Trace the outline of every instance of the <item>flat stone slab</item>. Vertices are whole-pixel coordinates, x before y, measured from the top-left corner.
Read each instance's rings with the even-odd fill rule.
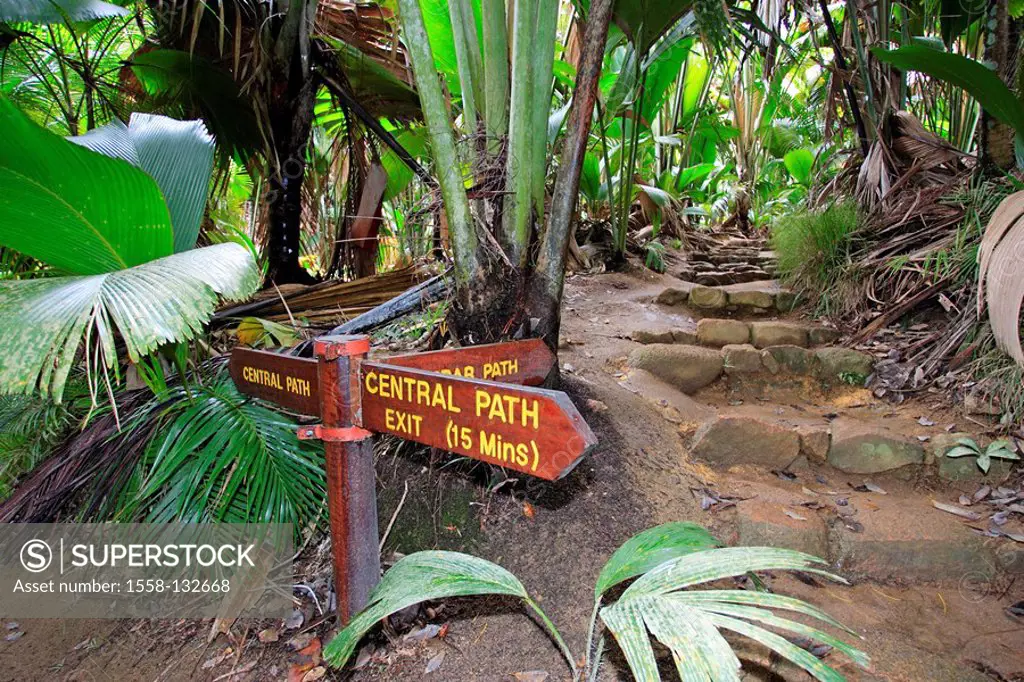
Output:
[[[690,305],[696,308],[715,310],[725,308],[728,302],[727,293],[719,287],[712,287],[697,285],[690,290],[688,301]]]
[[[816,373],[819,366],[817,359],[813,353],[798,345],[780,345],[768,347],[761,351],[763,365],[767,371],[773,374],[784,372],[800,375],[812,375]]]
[[[822,376],[830,378],[844,375],[855,377],[865,378],[873,372],[874,356],[848,348],[838,347],[822,347],[814,351],[820,363]]]
[[[743,546],[766,546],[796,550],[827,559],[829,550],[827,525],[818,513],[812,510],[798,507],[789,507],[775,503],[754,499],[740,502],[737,507],[736,521],[738,538],[736,544]]]
[[[750,339],[750,328],[748,324],[739,320],[706,318],[700,320],[697,325],[697,339],[699,344],[715,347],[721,347],[733,344],[747,344]]]
[[[734,306],[767,309],[774,307],[775,301],[775,294],[771,292],[763,290],[751,290],[749,291],[739,291],[728,293],[728,304]]]
[[[715,381],[723,372],[723,357],[720,351],[697,346],[681,345],[653,344],[636,349],[629,355],[628,362],[630,367],[644,370],[675,387],[685,393],[692,393]]]
[[[992,548],[982,536],[974,533],[953,516],[918,504],[911,508],[898,496],[871,495],[867,500],[861,499],[851,503],[857,505],[859,513],[851,517],[863,527],[863,532],[854,532],[839,520],[833,523],[830,532],[831,559],[842,575],[888,581],[911,581],[977,584],[995,576],[998,570]]]
[[[806,327],[795,323],[772,321],[757,321],[751,323],[751,343],[758,348],[766,348],[772,346],[778,346],[789,345],[803,347],[808,346],[808,331]]]
[[[879,427],[868,426],[848,419],[838,419],[832,425],[832,440],[827,459],[828,464],[844,472],[860,474],[874,474],[898,469],[906,466],[924,464],[925,454],[922,444],[908,440],[897,434]]]
[[[755,349],[751,344],[730,344],[723,346],[722,351],[724,355],[724,370],[728,375],[739,374],[752,374],[764,372],[761,355],[762,351]]]
[[[784,469],[800,455],[799,437],[795,430],[786,426],[749,417],[731,416],[720,416],[703,425],[692,438],[691,453],[694,457],[716,464],[727,466],[747,464],[774,469]]]
[[[669,344],[674,343],[674,339],[672,329],[668,328],[662,328],[660,329],[642,329],[634,330],[631,334],[632,340],[642,344]]]
[[[663,305],[674,306],[687,303],[691,289],[696,285],[686,282],[679,281],[675,286],[666,288],[656,297],[655,302]]]

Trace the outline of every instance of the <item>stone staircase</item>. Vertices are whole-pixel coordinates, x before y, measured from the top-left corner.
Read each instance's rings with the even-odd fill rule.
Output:
[[[699,248],[688,254],[687,260],[682,261],[674,270],[672,274],[682,280],[694,282],[701,285],[713,286],[771,280],[775,278],[777,269],[777,259],[774,252],[766,249],[764,240],[732,236],[727,238],[722,242],[706,248]]]
[[[671,320],[688,319],[682,311],[699,318],[689,326],[637,328],[631,337],[637,344],[627,356],[621,385],[655,403],[666,418],[676,423],[693,460],[732,477],[760,472],[751,482],[756,498],[735,503],[737,544],[790,547],[828,558],[848,575],[885,581],[902,580],[954,582],[969,574],[986,581],[1013,571],[1024,573],[1024,544],[978,535],[956,518],[933,507],[929,497],[917,492],[921,485],[977,487],[986,483],[996,489],[1011,471],[1005,462],[983,475],[972,459],[945,457],[961,434],[896,411],[860,387],[873,370],[876,357],[840,345],[840,331],[820,325],[777,318],[792,310],[796,298],[774,281],[714,286],[680,283],[659,293],[654,303],[672,309]],[[867,479],[876,478],[891,489],[902,488],[900,496],[889,496],[879,487],[864,488]]]

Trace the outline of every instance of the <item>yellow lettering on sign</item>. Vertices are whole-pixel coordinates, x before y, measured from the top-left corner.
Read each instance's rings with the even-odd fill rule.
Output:
[[[479,451],[482,456],[487,457],[495,461],[525,467],[529,465],[529,446],[524,443],[514,443],[505,441],[500,434],[489,433],[483,430],[479,430]]]
[[[483,368],[483,379],[489,379],[503,377],[513,375],[519,371],[518,364],[518,359],[504,360],[486,363]]]
[[[385,413],[385,426],[388,430],[406,434],[417,438],[420,434],[423,417],[391,408],[386,408]]]
[[[242,379],[247,382],[291,393],[305,397],[310,397],[312,393],[311,381],[287,375],[283,377],[280,373],[248,366],[244,366],[241,371]]]
[[[246,366],[242,368],[242,379],[248,382],[281,390],[283,391],[281,377],[278,373],[263,369]]]
[[[540,407],[538,399],[527,399],[517,396],[498,394],[493,394],[483,389],[476,389],[475,396],[475,412],[477,417],[485,416],[489,419],[510,425],[517,423],[524,427],[539,428],[539,419]]]
[[[307,397],[311,395],[311,387],[309,381],[295,377],[286,377],[285,385],[287,390],[298,395]]]
[[[369,372],[364,376],[364,385],[367,393],[369,394],[426,407],[444,410],[453,413],[459,413],[463,410],[455,404],[453,387],[414,377],[400,376],[385,373]]]

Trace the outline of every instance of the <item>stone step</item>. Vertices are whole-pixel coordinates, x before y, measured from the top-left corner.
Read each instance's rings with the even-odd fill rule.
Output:
[[[748,282],[714,286],[681,282],[676,286],[666,288],[656,297],[655,302],[667,306],[687,305],[699,311],[732,310],[748,309],[754,312],[766,312],[774,309],[783,312],[789,312],[796,306],[798,299],[796,294],[780,286],[776,280],[767,279],[762,281]]]
[[[671,336],[673,343],[651,343],[634,350],[627,359],[630,367],[644,370],[690,394],[707,386],[724,374],[734,379],[763,374],[787,374],[813,377],[827,386],[862,382],[871,371],[875,357],[851,349],[828,346],[810,349],[794,345],[768,346],[760,349],[751,344],[728,344],[718,349],[688,343],[691,332],[684,330],[668,330],[647,339],[640,333],[633,338],[648,340],[665,341]],[[716,339],[724,341],[727,334],[734,334],[738,340],[745,332],[742,322],[727,329],[723,327],[720,331],[722,336]],[[675,342],[678,337],[683,343]]]
[[[761,483],[751,483],[735,493],[745,498],[736,504],[735,533],[730,543],[742,546],[772,546],[802,551],[826,559],[843,577],[866,579],[887,583],[936,583],[956,586],[964,599],[982,598],[1002,580],[1013,577],[1011,571],[1024,554],[1024,547],[1004,539],[985,538],[933,506],[927,497],[908,490],[889,488],[889,494],[853,491],[844,483],[832,480],[834,491],[821,485],[797,480],[788,489]],[[818,495],[804,493],[810,486]]]
[[[733,319],[705,318],[698,321],[695,331],[662,328],[636,330],[631,337],[635,341],[646,344],[657,343],[672,344],[693,343],[716,348],[728,346],[750,344],[754,350],[764,349],[770,346],[791,345],[807,348],[832,344],[841,337],[838,330],[820,326],[776,321],[759,321],[749,322]]]

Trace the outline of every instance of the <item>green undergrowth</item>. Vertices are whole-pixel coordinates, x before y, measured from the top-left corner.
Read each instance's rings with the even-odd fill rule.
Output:
[[[820,211],[800,210],[781,217],[772,227],[771,244],[777,255],[779,272],[785,281],[816,303],[819,313],[826,314],[836,306],[837,301],[855,278],[850,258],[854,235],[861,221],[858,209],[852,200],[833,204]]]

